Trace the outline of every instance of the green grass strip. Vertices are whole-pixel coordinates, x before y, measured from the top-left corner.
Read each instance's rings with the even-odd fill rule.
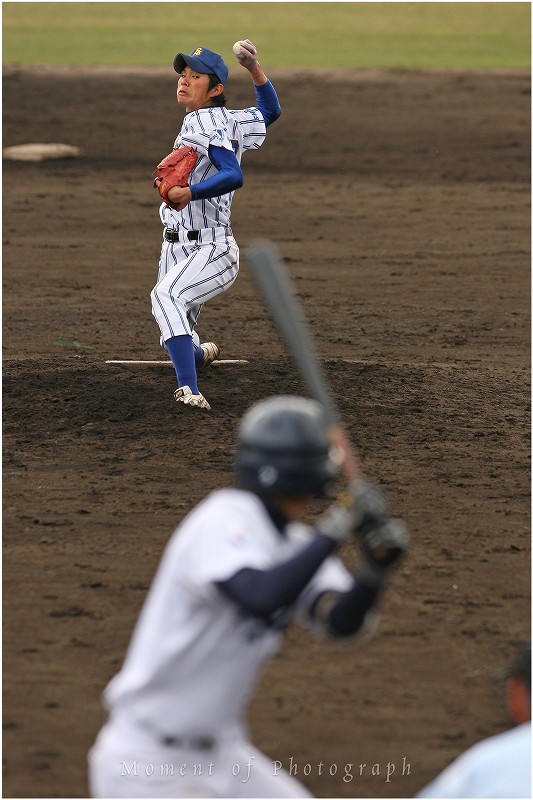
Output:
[[[467,3],[292,2],[224,2],[216,3],[144,2],[46,3],[4,2],[3,7],[3,62],[87,65],[168,65],[177,51],[189,52],[200,44],[220,52],[229,64],[235,64],[230,48],[236,39],[250,37],[258,47],[264,67],[433,68],[529,68],[531,44],[530,2]]]

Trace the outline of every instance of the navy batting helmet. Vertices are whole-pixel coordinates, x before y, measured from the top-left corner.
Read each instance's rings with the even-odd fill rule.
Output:
[[[318,402],[306,398],[291,396],[278,396],[259,402],[246,412],[239,428],[236,455],[237,479],[241,487],[263,494],[277,494],[326,496],[332,487],[338,472],[338,462],[333,455],[323,408]]]

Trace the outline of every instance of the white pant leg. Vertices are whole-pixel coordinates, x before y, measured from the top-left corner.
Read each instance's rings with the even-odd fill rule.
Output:
[[[163,747],[148,736],[142,735],[138,729],[108,722],[100,732],[88,755],[89,795],[93,798],[176,798],[217,797],[205,779],[213,769],[210,765],[212,754],[206,751],[195,751]]]
[[[312,797],[303,785],[284,770],[274,769],[274,763],[243,738],[238,736],[223,738],[213,750],[204,751],[163,747],[137,728],[122,724],[107,722],[88,755],[90,796],[94,798],[190,798],[201,797],[242,798],[271,798]]]
[[[245,798],[277,798],[312,797],[308,790],[285,770],[278,768],[274,769],[274,762],[246,741],[241,739],[229,745],[230,752],[226,760],[229,768],[224,771],[226,781],[220,787],[223,792],[222,797]]]
[[[161,255],[158,281],[151,293],[152,313],[160,328],[162,341],[180,335],[192,335],[192,329],[188,315],[189,309],[197,307],[229,288],[236,279],[239,269],[239,249],[233,237],[191,246],[178,243],[164,243]]]

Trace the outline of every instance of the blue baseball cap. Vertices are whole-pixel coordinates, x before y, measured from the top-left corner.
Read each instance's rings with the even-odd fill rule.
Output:
[[[197,72],[203,74],[210,73],[215,74],[221,83],[225,84],[228,77],[228,69],[223,60],[220,54],[203,47],[198,47],[189,54],[178,53],[174,59],[173,65],[176,72],[181,73],[186,65]]]

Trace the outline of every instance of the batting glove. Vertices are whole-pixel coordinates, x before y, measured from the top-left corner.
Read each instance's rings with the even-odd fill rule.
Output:
[[[363,481],[358,481],[351,484],[348,490],[339,497],[337,502],[330,506],[317,522],[316,527],[320,532],[326,534],[339,543],[356,534],[363,524],[382,519],[387,515],[387,506],[385,498],[381,491],[374,486]]]
[[[391,569],[401,558],[405,553],[409,544],[409,538],[405,524],[402,519],[389,517],[376,520],[370,520],[359,527],[356,533],[364,555],[364,562],[359,577],[363,579],[367,579],[372,583],[381,582]]]

